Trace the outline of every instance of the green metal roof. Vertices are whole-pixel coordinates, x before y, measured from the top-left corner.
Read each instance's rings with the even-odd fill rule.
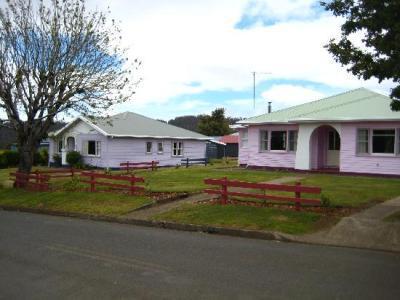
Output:
[[[361,121],[379,121],[400,120],[400,112],[391,111],[390,106],[391,99],[388,97],[369,90],[364,88],[361,88],[318,100],[269,113],[254,117],[238,122],[241,124],[257,124],[280,123],[295,123],[312,122],[331,121],[338,122]]]
[[[181,128],[134,113],[130,112],[125,112],[103,119],[97,119],[92,121],[82,117],[79,117],[57,132],[53,135],[58,135],[74,124],[79,120],[83,121],[101,133],[107,136],[119,137],[154,138],[163,138],[186,139],[209,140],[209,137],[203,135],[198,133]]]

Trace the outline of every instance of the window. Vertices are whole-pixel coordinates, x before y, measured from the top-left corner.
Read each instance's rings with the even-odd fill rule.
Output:
[[[152,153],[152,142],[146,142],[146,153]]]
[[[332,131],[334,130],[330,131],[329,130],[328,143],[328,150],[340,150],[340,137],[337,131],[336,130]]]
[[[358,129],[357,132],[357,145],[356,147],[357,153],[362,154],[368,154],[369,152],[369,130],[367,129]]]
[[[157,153],[161,154],[162,152],[163,154],[163,143],[162,142],[158,142],[157,145]]]
[[[298,135],[298,131],[292,130],[290,131],[289,132],[289,151],[296,151],[297,149],[297,143]]]
[[[372,152],[374,153],[387,154],[394,154],[395,152],[395,129],[375,129],[373,130],[372,139]]]
[[[173,142],[172,149],[172,156],[183,156],[183,142]]]
[[[270,150],[276,150],[285,151],[287,147],[286,148],[287,132],[285,131],[272,131],[271,134],[271,139]]]
[[[247,148],[248,144],[248,129],[243,129],[245,130],[242,130],[240,135],[241,137],[241,147],[243,148]]]
[[[265,130],[261,130],[260,133],[260,151],[268,151],[268,131]]]
[[[88,141],[87,142],[87,148],[85,152],[88,154],[86,155],[96,156],[100,156],[101,150],[101,142],[99,141],[90,140]]]

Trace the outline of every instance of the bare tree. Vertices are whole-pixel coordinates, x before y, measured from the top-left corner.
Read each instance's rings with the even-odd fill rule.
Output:
[[[18,147],[20,154],[19,170],[29,172],[32,166],[34,153],[41,140],[45,137],[56,116],[61,113],[67,114],[74,111],[86,115],[102,115],[111,105],[125,101],[132,95],[135,84],[131,83],[129,79],[131,72],[127,65],[126,50],[120,47],[120,29],[114,20],[108,20],[107,13],[98,11],[87,12],[84,0],[52,0],[45,3],[43,1],[33,4],[31,0],[8,0],[4,8],[0,8],[0,109],[4,110],[12,127],[16,130]],[[135,60],[131,66],[140,64]]]

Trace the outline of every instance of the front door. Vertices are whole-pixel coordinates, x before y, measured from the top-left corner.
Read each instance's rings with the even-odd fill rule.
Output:
[[[327,161],[326,163],[327,167],[339,167],[340,157],[340,137],[337,131],[335,130],[330,130],[328,134],[329,134],[328,139]]]

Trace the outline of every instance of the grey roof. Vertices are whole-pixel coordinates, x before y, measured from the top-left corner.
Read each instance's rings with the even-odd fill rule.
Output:
[[[123,112],[107,118],[90,121],[85,118],[81,117],[78,118],[93,127],[98,131],[106,136],[123,137],[129,137],[162,138],[191,139],[206,140],[210,138],[201,134],[158,121],[142,115],[131,112]],[[73,123],[72,122],[54,135],[57,135],[63,131]]]
[[[391,111],[390,107],[391,99],[388,97],[369,90],[364,88],[361,88],[318,100],[269,113],[254,117],[238,122],[240,124],[287,123],[315,122],[326,121],[348,122],[355,121],[378,121],[400,120],[400,112]]]

